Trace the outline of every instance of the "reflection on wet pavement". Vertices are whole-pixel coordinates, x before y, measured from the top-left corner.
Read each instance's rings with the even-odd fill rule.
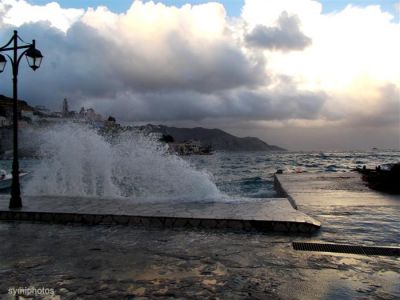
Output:
[[[272,234],[257,234],[213,232],[199,231],[142,229],[129,226],[91,226],[19,223],[15,222],[0,222],[0,234],[2,241],[8,241],[0,245],[0,256],[1,294],[6,295],[10,286],[42,286],[54,288],[61,299],[122,299],[126,296],[173,298],[204,298],[255,299],[277,298],[286,299],[335,299],[372,298],[395,299],[400,296],[400,259],[391,257],[373,257],[344,254],[334,254],[293,251],[291,241],[308,240],[313,236],[296,236]]]

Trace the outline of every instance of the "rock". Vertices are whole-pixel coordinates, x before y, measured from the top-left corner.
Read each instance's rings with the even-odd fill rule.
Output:
[[[67,294],[69,292],[68,289],[64,288],[60,288],[58,292],[61,294]]]

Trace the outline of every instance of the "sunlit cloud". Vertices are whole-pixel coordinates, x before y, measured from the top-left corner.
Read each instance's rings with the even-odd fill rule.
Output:
[[[85,12],[83,9],[64,9],[56,2],[49,3],[43,6],[30,4],[26,1],[10,0],[2,0],[0,4],[0,12],[2,16],[2,22],[19,27],[25,23],[34,22],[45,21],[49,23],[49,25],[65,32],[70,26],[81,18]]]

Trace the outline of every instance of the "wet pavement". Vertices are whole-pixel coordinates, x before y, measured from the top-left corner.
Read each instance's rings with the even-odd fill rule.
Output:
[[[161,230],[136,228],[129,226],[105,226],[63,225],[38,223],[4,222],[0,223],[0,235],[3,242],[0,246],[0,290],[5,299],[14,299],[6,294],[10,287],[24,287],[28,286],[52,288],[56,295],[53,299],[135,299],[139,297],[154,299],[190,298],[203,299],[217,298],[224,299],[361,299],[367,298],[384,299],[397,299],[400,295],[400,259],[394,257],[349,255],[296,251],[292,250],[291,241],[310,240],[310,236],[297,236],[270,234],[234,233],[169,229]]]
[[[322,222],[321,230],[313,234],[294,234],[230,232],[223,230],[203,230],[139,228],[134,226],[108,225],[69,225],[38,223],[18,221],[0,221],[0,294],[5,299],[14,299],[7,291],[13,287],[33,287],[54,289],[55,296],[46,299],[258,299],[400,299],[400,257],[353,255],[349,254],[297,251],[293,250],[291,243],[295,241],[315,242],[320,241],[380,246],[398,246],[400,241],[399,231],[400,207],[394,197],[379,204],[363,203],[359,197],[356,202],[343,198],[330,202],[328,196],[319,199],[303,197],[304,201],[299,201],[298,208]],[[321,176],[314,182],[319,181],[321,195],[331,192],[333,200],[338,193],[357,192],[362,185],[358,179],[352,176],[349,182],[343,178],[321,180]]]

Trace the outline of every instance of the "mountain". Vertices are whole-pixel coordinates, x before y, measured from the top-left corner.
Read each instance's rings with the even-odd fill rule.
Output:
[[[160,132],[166,135],[170,135],[174,138],[175,142],[183,142],[189,140],[198,140],[204,146],[210,145],[214,150],[235,151],[285,151],[285,149],[274,145],[270,145],[255,137],[248,137],[240,138],[218,129],[208,129],[200,127],[192,128],[184,128],[170,127],[162,125],[153,125],[149,124],[143,127],[154,132]]]
[[[12,115],[13,103],[13,99],[5,96],[4,95],[0,95],[0,116],[3,116]],[[29,105],[26,101],[21,100],[17,100],[17,105],[19,110],[26,111],[34,111],[34,108]]]

